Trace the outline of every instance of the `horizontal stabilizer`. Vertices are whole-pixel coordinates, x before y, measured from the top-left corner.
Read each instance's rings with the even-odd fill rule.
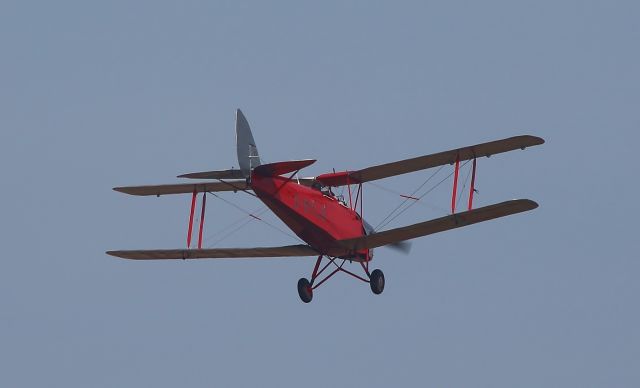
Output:
[[[445,231],[510,215],[532,210],[538,207],[537,203],[531,200],[525,199],[508,201],[436,219],[403,227],[388,230],[358,238],[337,241],[345,249],[352,251],[375,248],[415,238]]]
[[[266,176],[275,176],[282,175],[287,173],[296,171],[306,167],[316,162],[316,159],[306,159],[304,160],[299,160],[279,162],[264,164],[254,168],[255,173],[259,175]]]
[[[140,186],[115,187],[113,190],[127,194],[141,196],[180,194],[199,192],[243,191],[249,189],[248,183],[244,180],[234,180],[215,182],[204,182],[177,184],[152,185]]]
[[[259,258],[292,257],[317,256],[318,252],[306,245],[289,245],[291,246],[273,247],[239,248],[192,249],[150,250],[131,250],[109,251],[105,253],[110,255],[126,259],[139,260],[154,260],[187,259],[222,258]]]
[[[237,169],[231,169],[229,170],[210,171],[204,172],[200,172],[190,173],[184,174],[177,176],[178,178],[199,179],[243,179],[244,175],[242,171]]]

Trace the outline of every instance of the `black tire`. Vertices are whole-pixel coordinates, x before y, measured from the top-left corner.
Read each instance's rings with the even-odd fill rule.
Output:
[[[370,280],[370,286],[373,293],[377,295],[382,293],[384,289],[385,284],[385,280],[383,272],[379,269],[375,269],[372,273],[371,271]]]
[[[304,303],[308,303],[312,301],[313,295],[312,287],[309,281],[305,278],[300,278],[297,285],[298,293],[300,298]]]

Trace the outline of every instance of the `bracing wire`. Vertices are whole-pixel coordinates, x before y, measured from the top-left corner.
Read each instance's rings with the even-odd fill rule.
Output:
[[[231,206],[246,214],[248,216],[264,223],[268,226],[277,231],[300,242],[305,243],[303,240],[296,236],[261,218],[249,212],[235,204],[212,192],[206,192],[221,200]],[[247,222],[242,225],[242,227],[246,225],[252,219],[248,219]],[[234,230],[234,234],[239,229],[241,228],[237,228],[237,230]],[[263,211],[267,209],[265,208]]]
[[[398,196],[406,198],[406,195],[400,192],[381,185],[372,181],[365,183],[370,186],[381,190],[393,195],[394,197],[398,197]],[[435,205],[429,202],[417,201],[413,199],[414,203],[421,206],[425,207],[438,212],[447,213],[446,209],[440,206]]]
[[[244,223],[238,229],[242,227],[248,223],[248,221],[251,221],[252,217],[246,215],[236,220],[227,226],[222,228],[217,231],[210,234],[205,237],[204,242],[207,243],[213,238],[223,234],[228,234],[230,229],[236,230],[235,228],[242,223]],[[267,208],[263,208],[261,209],[257,209],[251,213],[259,217],[265,212],[266,212]],[[213,245],[217,244],[221,239],[214,241]],[[225,237],[220,239],[227,238]]]
[[[384,227],[397,218],[412,206],[414,205],[416,201],[413,201],[407,206],[385,222],[383,224],[381,221],[381,225],[375,228],[375,230],[380,230],[378,229]],[[422,199],[422,198],[430,193],[451,177],[455,172],[455,171],[449,173],[446,177],[441,180],[434,186],[418,197],[418,199]],[[470,161],[468,160],[463,163],[462,167],[466,166]],[[427,183],[425,182],[419,187],[422,187]],[[443,167],[443,165],[438,171]],[[415,193],[417,190],[413,192]]]
[[[374,230],[378,230],[389,222],[385,223],[388,219],[394,215],[394,213],[404,206],[410,199],[406,198],[387,215],[383,220],[379,222],[378,226],[375,227]],[[444,166],[441,166],[430,176],[416,189],[412,192],[410,196],[413,196],[420,190],[432,179],[441,171]]]
[[[248,224],[251,220],[251,218],[245,217],[247,218],[243,218],[244,222],[239,225],[235,228],[229,231],[209,245],[209,247],[214,247],[218,244],[237,232],[238,231]]]

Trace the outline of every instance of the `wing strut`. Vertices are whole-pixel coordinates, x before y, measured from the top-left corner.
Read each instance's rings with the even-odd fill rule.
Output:
[[[460,165],[460,158],[458,154],[455,163],[454,178],[453,185],[451,214],[455,214],[456,210],[457,192],[459,175]],[[475,183],[477,167],[477,158],[473,158],[471,175],[472,175],[471,179],[469,195],[468,204],[468,211],[471,211],[473,208],[473,200],[475,191]]]
[[[456,204],[457,190],[459,174],[460,162],[460,158],[459,154],[456,156],[454,173],[453,188],[451,206],[451,214],[455,214]]]
[[[188,228],[187,243],[187,248],[190,249],[191,243],[192,233],[194,214],[196,204],[197,196],[197,192],[195,188],[192,195],[192,197],[190,215]]]
[[[475,158],[473,159],[472,170],[472,177],[470,187],[468,206],[468,211],[471,211],[473,208],[473,199],[475,191],[476,167],[477,169],[477,159]]]
[[[198,244],[198,249],[202,249],[203,231],[205,216],[206,200],[206,196],[207,192],[203,193],[201,209],[201,213],[199,229]]]

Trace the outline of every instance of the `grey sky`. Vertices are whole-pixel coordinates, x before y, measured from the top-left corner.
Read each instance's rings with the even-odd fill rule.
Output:
[[[640,3],[633,1],[535,1],[282,2],[190,1],[33,2],[4,0],[0,4],[0,164],[2,172],[0,290],[0,386],[319,386],[332,385],[472,387],[637,387],[640,383],[640,264],[637,257],[637,154],[640,96]],[[107,257],[105,249],[178,248],[185,244],[189,197],[135,198],[112,192],[115,185],[175,182],[179,173],[235,166],[234,109],[244,109],[264,161],[318,158],[306,175],[385,162],[524,133],[545,137],[546,145],[478,161],[478,206],[513,198],[532,198],[541,206],[533,212],[414,241],[410,256],[378,248],[373,265],[384,270],[388,283],[382,296],[374,296],[367,286],[342,276],[320,288],[309,306],[298,301],[296,279],[309,274],[314,263],[309,259],[137,263]],[[291,244],[294,240],[260,223],[251,223],[218,245],[237,246]],[[389,227],[442,216],[447,210],[451,186],[444,185]],[[206,241],[210,245],[243,214],[219,200],[208,202]],[[398,202],[398,197],[372,186],[365,186],[365,217],[375,226]],[[383,186],[402,192],[412,191],[431,171],[382,182]],[[224,198],[250,210],[263,209],[259,201],[228,193]]]

